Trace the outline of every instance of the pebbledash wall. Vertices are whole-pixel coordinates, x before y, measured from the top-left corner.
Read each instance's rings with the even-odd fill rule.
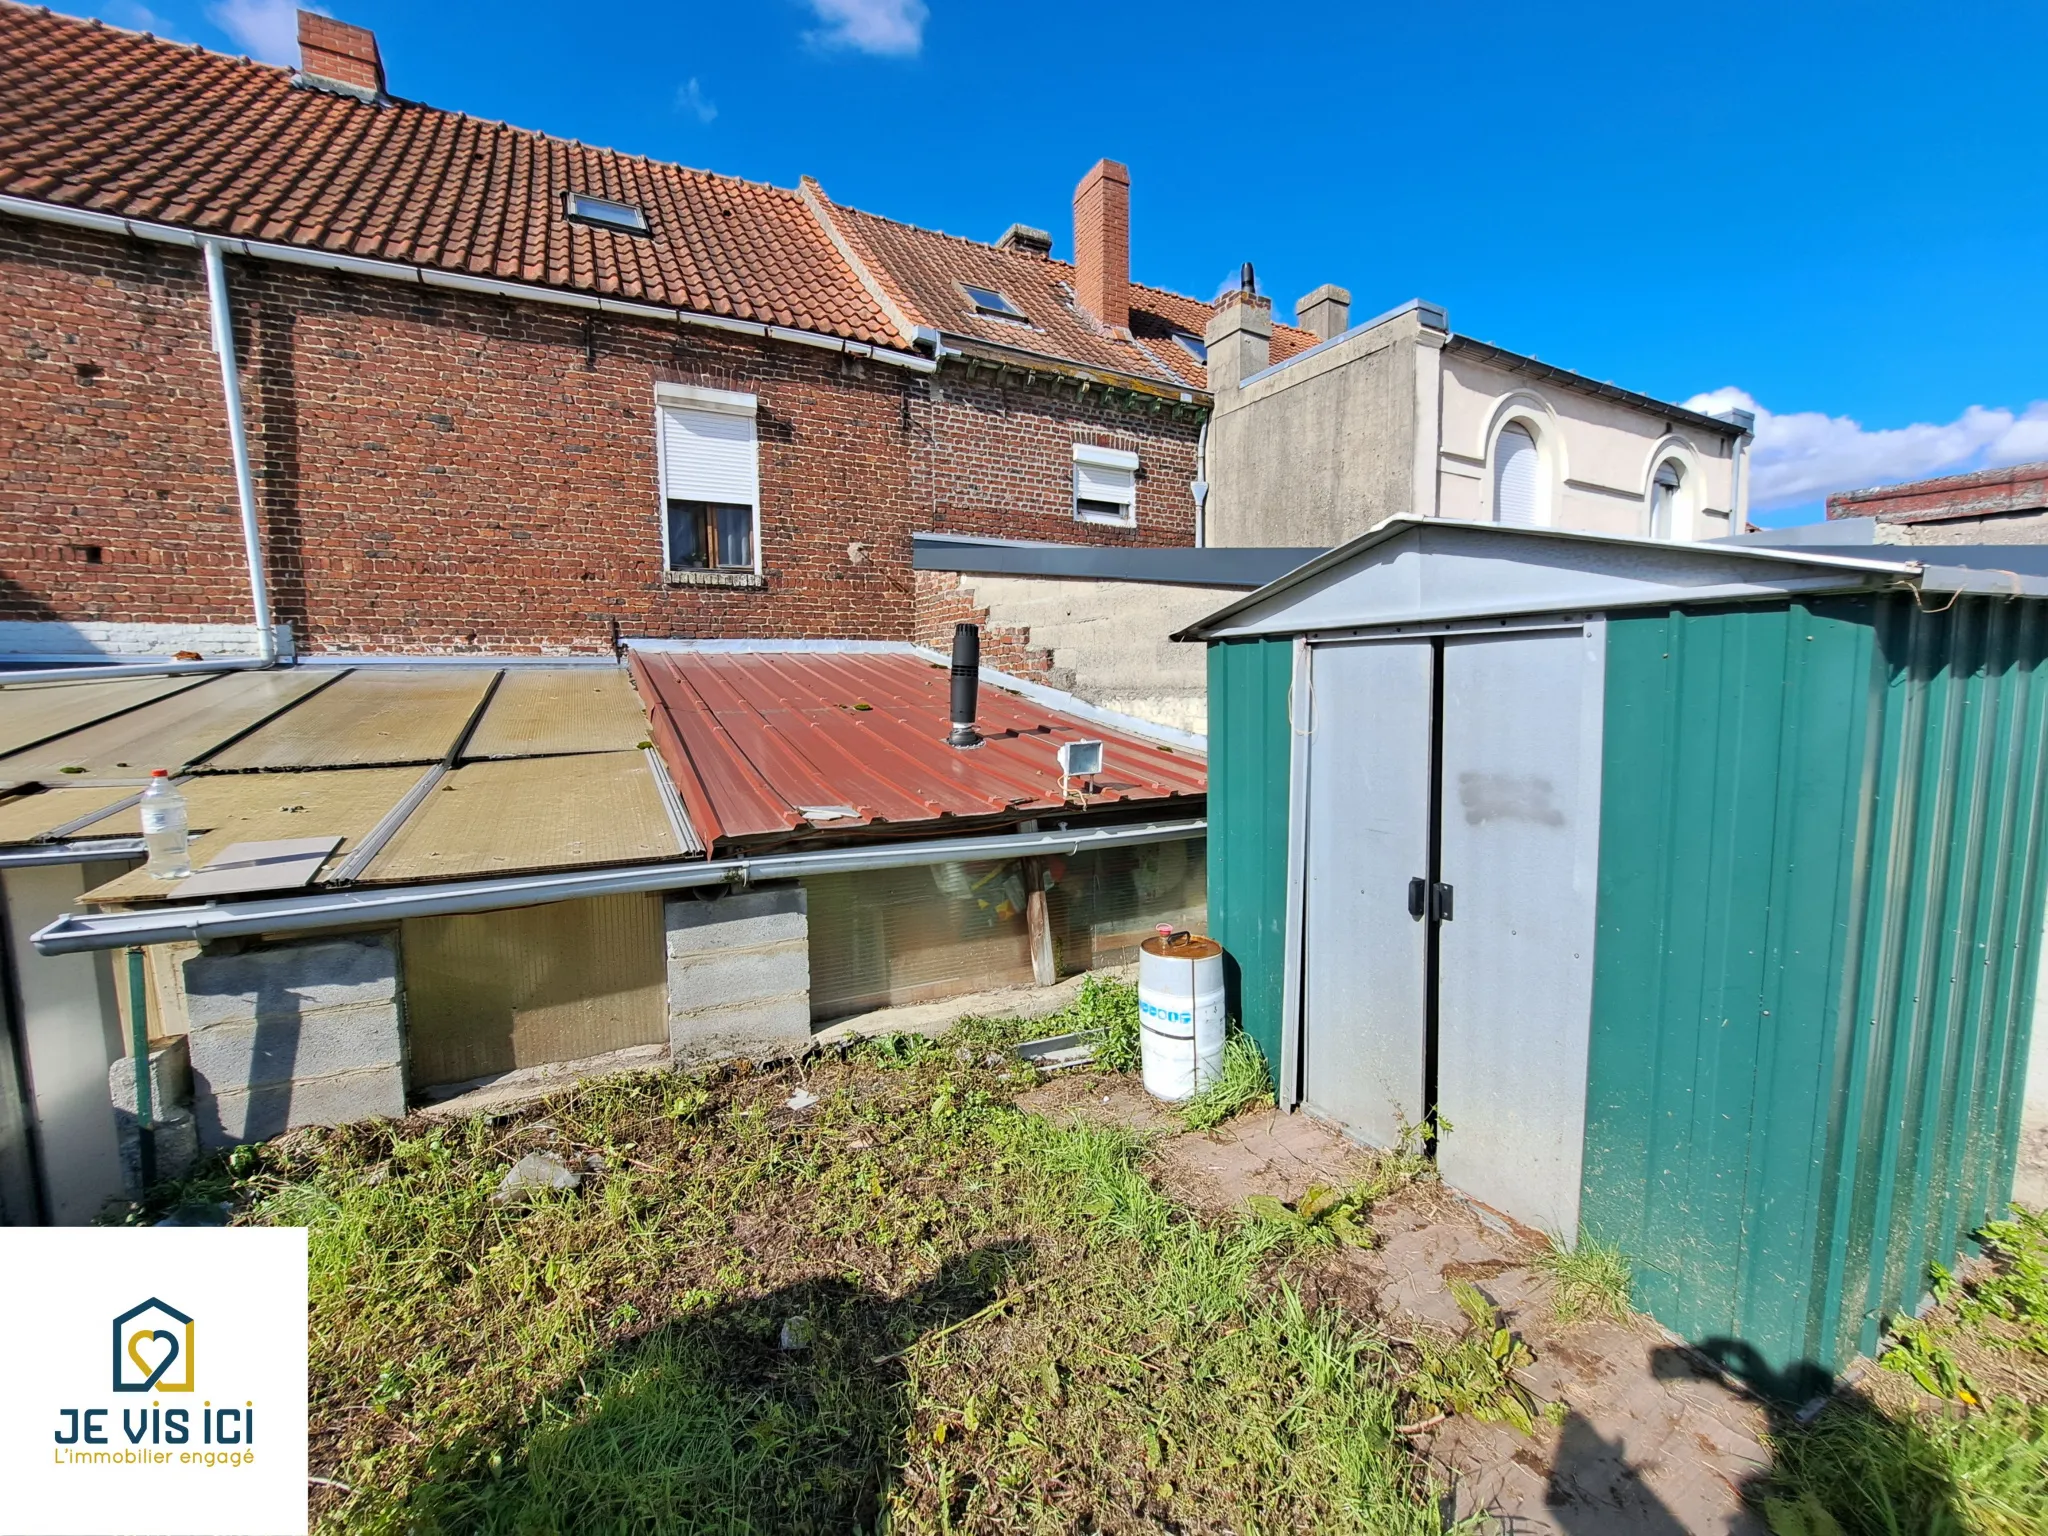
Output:
[[[1190,544],[1197,409],[1132,409],[1072,383],[1029,386],[948,362],[936,376],[803,347],[232,258],[228,264],[248,427],[276,608],[300,652],[600,652],[621,636],[909,638],[916,604],[909,534],[924,527],[1091,544]],[[0,407],[14,499],[0,534],[0,620],[90,625],[247,623],[247,594],[217,364],[209,346],[205,287],[195,252],[0,218]],[[762,578],[663,572],[653,390],[662,380],[746,391],[759,397]],[[1073,443],[1134,448],[1143,460],[1134,530],[1075,522],[1071,510]]]

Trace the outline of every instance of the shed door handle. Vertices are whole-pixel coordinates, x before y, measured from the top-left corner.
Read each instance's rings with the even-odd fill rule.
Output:
[[[1415,877],[1409,880],[1407,898],[1408,912],[1412,919],[1421,920],[1427,915],[1428,893],[1428,882],[1422,877]]]
[[[1453,887],[1447,883],[1438,882],[1433,886],[1432,895],[1433,916],[1440,922],[1447,922],[1453,920]]]

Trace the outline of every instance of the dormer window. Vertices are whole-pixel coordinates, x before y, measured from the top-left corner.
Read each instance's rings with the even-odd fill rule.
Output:
[[[565,193],[565,215],[573,222],[631,233],[646,234],[650,232],[648,221],[640,209],[632,205],[578,192]]]
[[[1029,324],[1028,318],[1002,291],[961,284],[961,290],[967,297],[975,314],[1021,324]]]

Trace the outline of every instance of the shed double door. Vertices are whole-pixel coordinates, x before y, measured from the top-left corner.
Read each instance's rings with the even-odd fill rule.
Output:
[[[1301,1083],[1307,1106],[1371,1145],[1392,1146],[1404,1127],[1438,1126],[1437,1161],[1445,1181],[1520,1221],[1570,1239],[1576,1235],[1588,1035],[1597,845],[1600,636],[1591,626],[1533,632],[1320,644],[1313,649],[1305,831]]]

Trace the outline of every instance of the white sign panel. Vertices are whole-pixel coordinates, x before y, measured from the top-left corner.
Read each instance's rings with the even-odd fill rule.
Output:
[[[5,1228],[0,1230],[0,1311],[10,1321],[9,1365],[0,1398],[0,1534],[153,1533],[259,1536],[307,1531],[307,1243],[305,1230],[282,1228]]]

